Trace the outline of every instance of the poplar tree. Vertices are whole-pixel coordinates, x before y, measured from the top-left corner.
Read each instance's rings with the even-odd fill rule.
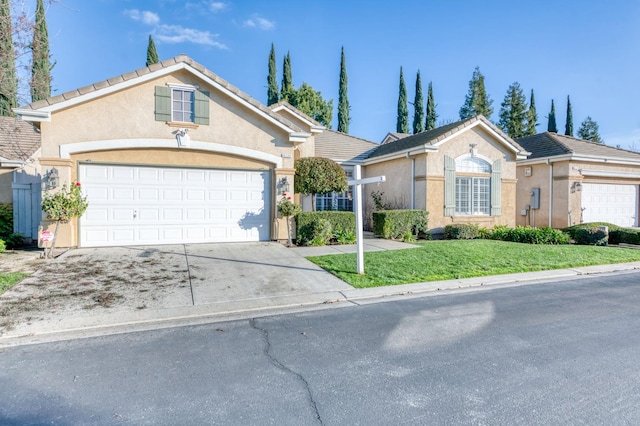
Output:
[[[283,75],[281,85],[280,99],[284,101],[290,102],[290,99],[295,89],[294,88],[292,78],[290,54],[288,51],[287,54],[284,58],[283,63]]]
[[[30,86],[31,90],[32,102],[34,102],[48,98],[51,94],[51,71],[54,65],[50,63],[50,57],[47,25],[45,17],[45,12],[43,0],[37,0],[34,31],[31,44],[32,56],[32,74]]]
[[[401,66],[400,70],[399,93],[397,109],[397,122],[396,131],[400,133],[409,133],[408,118],[407,96],[406,87],[403,74],[403,70]]]
[[[500,114],[499,127],[512,138],[518,138],[525,135],[525,124],[527,117],[526,97],[518,82],[514,82],[509,87],[501,105]]]
[[[13,43],[11,15],[9,0],[0,0],[0,34],[6,35],[0,38],[0,116],[13,116],[12,108],[17,107],[18,103],[17,99],[18,83],[15,61],[15,52]]]
[[[485,88],[484,77],[480,72],[479,67],[476,67],[473,73],[472,78],[469,82],[469,90],[465,98],[465,101],[459,112],[461,120],[473,117],[479,114],[481,114],[489,120],[493,112],[492,101],[488,95]]]
[[[155,64],[159,62],[159,60],[155,44],[153,39],[151,35],[149,35],[147,51],[147,55],[146,64],[147,68],[150,65]]]
[[[268,84],[267,99],[267,105],[271,105],[277,103],[279,99],[278,90],[277,78],[276,73],[276,57],[274,44],[272,43],[269,57],[268,66],[268,75],[267,80]]]
[[[536,109],[534,93],[533,89],[531,90],[529,106],[527,113],[525,134],[526,136],[535,135],[537,132],[536,127],[538,123],[537,122],[538,118]]]
[[[342,47],[341,56],[339,90],[338,109],[338,125],[337,132],[349,133],[349,124],[351,120],[350,113],[350,108],[348,98],[347,96],[348,82],[346,67],[346,63],[344,51],[344,47]]]
[[[573,136],[573,122],[572,109],[571,105],[570,98],[571,97],[567,96],[567,109],[566,120],[565,131],[565,135],[572,136]]]
[[[414,134],[424,131],[424,122],[425,118],[424,107],[424,103],[421,79],[420,72],[418,69],[416,80],[415,91],[414,108],[413,131]]]
[[[437,114],[435,108],[435,104],[434,100],[432,82],[430,82],[428,88],[428,96],[426,110],[426,115],[425,130],[433,130],[436,126]]]
[[[551,105],[551,109],[548,118],[548,126],[547,131],[550,132],[557,133],[556,116],[554,102],[552,98]]]

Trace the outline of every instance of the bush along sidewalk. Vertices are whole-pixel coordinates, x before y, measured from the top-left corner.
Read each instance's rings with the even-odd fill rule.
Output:
[[[314,212],[301,212],[296,215],[296,222],[297,226],[296,235],[296,241],[297,245],[303,245],[318,246],[330,244],[351,244],[355,243],[356,237],[356,227],[355,214],[352,212],[340,211],[318,211]]]

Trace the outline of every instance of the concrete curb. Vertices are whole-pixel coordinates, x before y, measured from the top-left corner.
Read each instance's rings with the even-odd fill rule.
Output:
[[[252,299],[192,306],[186,306],[130,312],[116,312],[94,317],[81,317],[65,318],[57,322],[41,324],[37,331],[27,334],[13,334],[9,332],[0,337],[0,347],[6,347],[141,331],[227,321],[279,314],[355,306],[365,303],[378,303],[408,296],[423,297],[444,291],[488,289],[498,286],[531,284],[591,276],[598,274],[627,273],[640,269],[640,261],[621,264],[603,265],[566,269],[470,278],[454,280],[398,285],[393,286],[302,294]]]

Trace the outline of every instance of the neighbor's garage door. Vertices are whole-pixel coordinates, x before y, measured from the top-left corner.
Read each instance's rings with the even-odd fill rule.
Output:
[[[80,164],[79,180],[90,205],[81,219],[79,244],[84,247],[97,246],[118,246],[122,245],[257,241],[269,239],[270,210],[269,205],[270,171],[225,170]]]
[[[607,222],[626,227],[638,226],[638,185],[608,184],[585,183],[582,187],[583,222]]]

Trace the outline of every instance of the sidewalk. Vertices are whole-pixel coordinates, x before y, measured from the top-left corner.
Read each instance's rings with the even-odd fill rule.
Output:
[[[493,286],[518,285],[576,278],[583,276],[620,272],[629,272],[640,269],[640,262],[623,264],[603,265],[568,269],[472,278],[361,289],[356,289],[346,285],[330,286],[331,291],[324,291],[318,286],[297,287],[293,290],[280,291],[262,296],[258,294],[239,300],[227,299],[223,301],[204,300],[200,303],[165,306],[141,310],[131,309],[124,311],[94,310],[89,314],[82,312],[77,315],[60,316],[53,320],[30,324],[5,333],[0,338],[0,347],[47,342],[120,333],[225,321],[279,314],[331,308],[353,307],[366,303],[376,303],[410,297],[421,297],[455,290],[489,288]],[[343,246],[299,247],[284,249],[299,265],[312,264],[304,258],[308,256],[355,252],[356,245]],[[364,239],[364,251],[409,249],[416,246],[399,242],[380,239]],[[338,279],[327,273],[325,279],[329,281]]]

